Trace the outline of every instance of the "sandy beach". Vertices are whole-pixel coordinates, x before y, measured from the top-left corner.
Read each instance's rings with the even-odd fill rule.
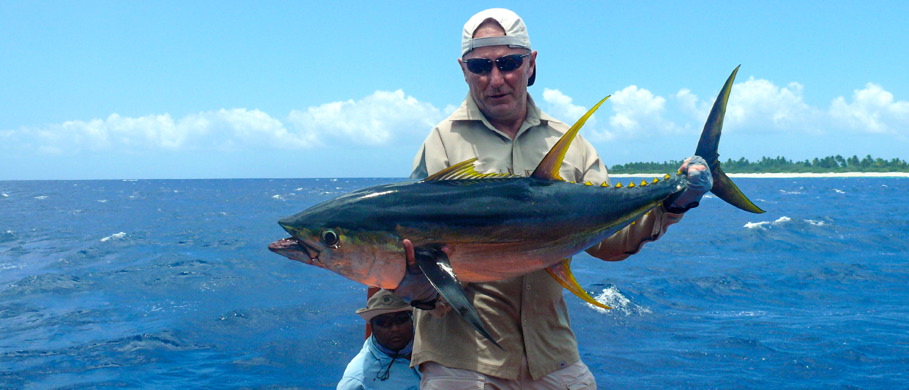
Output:
[[[726,175],[732,178],[833,178],[856,177],[909,177],[909,172],[844,172],[834,173],[829,173],[730,173]],[[609,177],[658,177],[664,174],[614,174],[610,173]]]

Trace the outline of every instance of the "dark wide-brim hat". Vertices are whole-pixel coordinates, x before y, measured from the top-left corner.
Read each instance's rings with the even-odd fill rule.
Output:
[[[412,311],[412,307],[401,299],[389,291],[384,289],[377,292],[368,299],[366,308],[357,309],[356,314],[360,315],[365,321],[369,322],[373,318],[380,315],[404,311]]]

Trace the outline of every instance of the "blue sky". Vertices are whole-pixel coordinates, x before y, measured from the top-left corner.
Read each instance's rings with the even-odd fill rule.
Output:
[[[775,156],[802,159],[838,154],[907,159],[909,152],[908,1],[859,1],[571,2],[264,2],[36,2],[0,1],[0,180],[51,179],[356,177],[403,177],[409,174],[412,157],[430,128],[459,104],[468,91],[456,62],[462,25],[473,13],[493,6],[510,8],[525,18],[538,59],[538,80],[529,92],[545,111],[570,123],[604,95],[614,95],[582,132],[596,147],[607,164],[678,159],[691,155],[709,105],[732,68],[742,64],[729,104],[720,158]]]

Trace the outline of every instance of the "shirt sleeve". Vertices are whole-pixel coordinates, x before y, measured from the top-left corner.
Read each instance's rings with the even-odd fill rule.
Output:
[[[430,172],[434,173],[442,170],[448,167],[448,163],[447,154],[438,128],[434,128],[427,137],[414,158],[413,165],[413,169],[410,178],[417,180],[426,178]]]
[[[337,386],[335,390],[366,390],[366,388],[362,381],[356,378],[346,376],[341,379]]]
[[[628,226],[586,250],[590,255],[606,261],[620,261],[640,251],[644,244],[658,239],[665,233],[669,226],[680,221],[683,215],[668,212],[662,204],[650,210]],[[577,182],[589,181],[593,183],[609,183],[607,170],[593,147],[587,144],[587,169],[582,180]]]

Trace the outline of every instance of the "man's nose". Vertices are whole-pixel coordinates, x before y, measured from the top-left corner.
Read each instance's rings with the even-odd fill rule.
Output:
[[[502,86],[505,82],[504,81],[505,74],[499,70],[497,66],[493,66],[489,74],[490,81],[489,83],[491,87],[498,87]]]

